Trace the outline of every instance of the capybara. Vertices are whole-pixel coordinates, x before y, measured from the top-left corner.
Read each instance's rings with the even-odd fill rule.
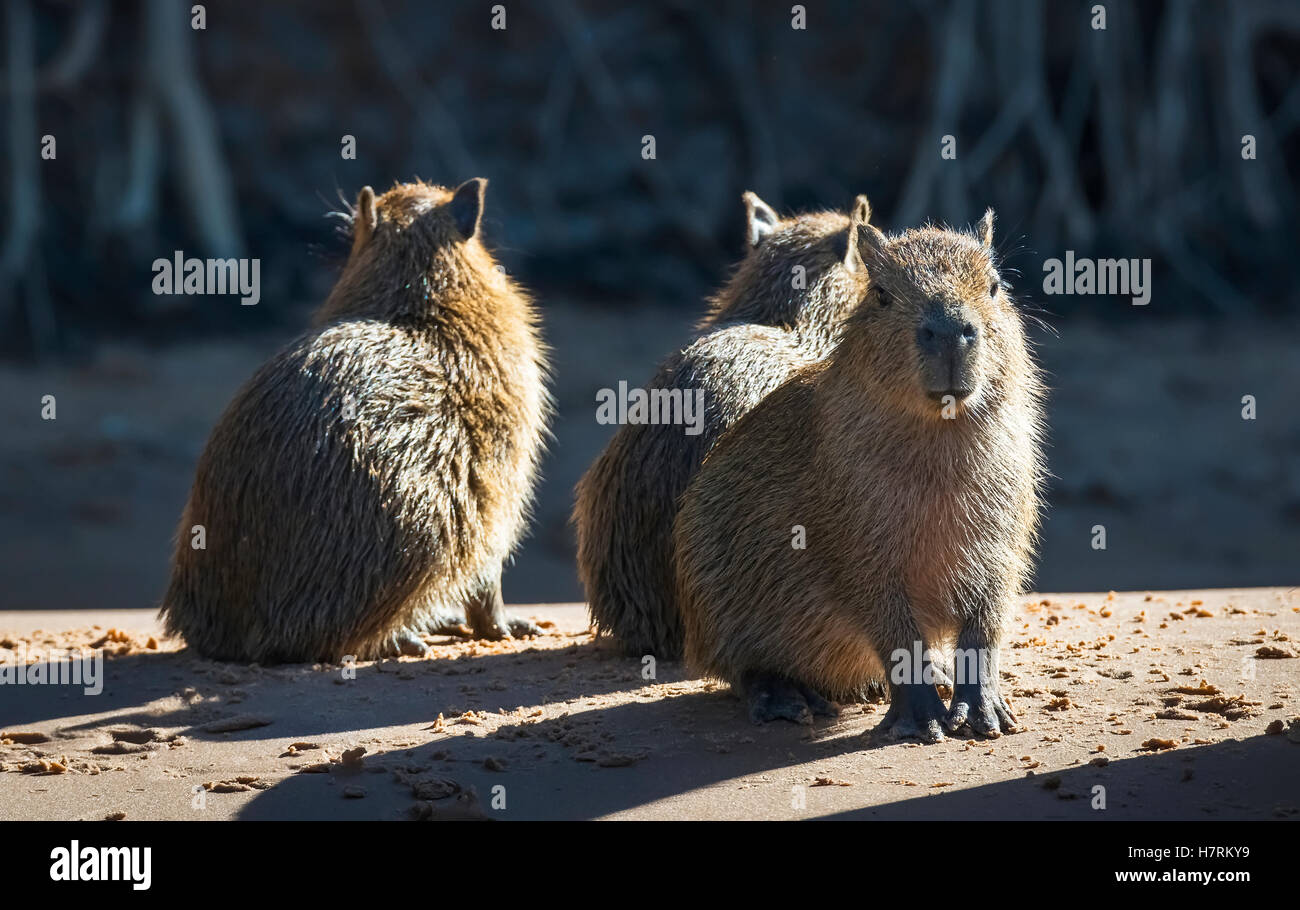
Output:
[[[783,718],[809,723],[814,714],[835,713],[835,700],[854,697],[870,680],[887,680],[891,704],[882,726],[894,736],[941,740],[943,726],[994,736],[1016,724],[999,688],[998,655],[1003,623],[1027,580],[1035,544],[1042,476],[1042,384],[1025,337],[1020,313],[999,276],[992,247],[991,209],[973,234],[928,227],[887,237],[869,223],[857,227],[857,243],[872,284],[866,299],[846,322],[841,342],[826,359],[801,369],[736,424],[711,452],[683,497],[674,532],[679,604],[685,618],[687,663],[745,693],[754,722]],[[952,706],[945,707],[934,682],[944,679],[930,655],[955,645]]]
[[[501,597],[501,568],[525,527],[549,412],[545,357],[534,307],[527,294],[498,267],[479,236],[486,180],[473,179],[452,190],[420,182],[400,184],[378,197],[365,187],[350,218],[353,244],[341,276],[307,332],[279,351],[240,389],[214,429],[202,455],[178,531],[171,580],[161,609],[167,630],[210,658],[264,663],[365,658],[423,651],[420,632],[446,630],[467,622],[478,637],[495,638],[536,632],[531,622],[506,616]]]
[[[625,423],[577,485],[574,518],[578,542],[578,567],[595,627],[614,636],[626,653],[678,660],[682,652],[682,625],[674,593],[670,536],[680,497],[707,454],[723,433],[795,370],[826,355],[837,339],[841,320],[860,302],[867,290],[867,275],[851,240],[853,223],[866,223],[871,213],[865,197],[858,197],[851,213],[822,212],[782,218],[752,192],[745,194],[748,250],[732,277],[713,299],[694,343],[666,358],[647,387],[687,396],[703,391],[703,426],[691,432],[676,424]]]

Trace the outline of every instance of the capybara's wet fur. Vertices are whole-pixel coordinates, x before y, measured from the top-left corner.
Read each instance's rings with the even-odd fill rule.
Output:
[[[674,533],[679,601],[685,619],[687,660],[698,672],[727,681],[746,694],[754,721],[783,718],[809,723],[813,714],[835,712],[834,701],[854,697],[868,681],[887,679],[892,704],[882,727],[895,736],[942,739],[942,726],[996,736],[1016,723],[999,690],[997,655],[1004,621],[1027,579],[1036,537],[1041,479],[1042,385],[1023,332],[1021,315],[999,279],[993,254],[991,210],[975,235],[928,227],[887,238],[868,223],[858,230],[858,244],[871,279],[871,293],[846,323],[842,341],[825,360],[802,369],[737,423],[712,451],[683,498]],[[956,645],[953,703],[945,709],[925,654]]]
[[[266,663],[364,658],[421,651],[420,633],[468,623],[479,637],[535,632],[530,623],[506,617],[499,592],[502,567],[525,527],[549,406],[536,316],[528,296],[499,270],[478,236],[485,180],[471,180],[453,191],[424,183],[400,184],[378,198],[365,187],[352,216],[352,248],[341,277],[308,332],[277,353],[237,394],[208,439],[178,533],[171,580],[162,608],[167,630],[210,658]],[[194,526],[202,526],[207,548],[195,548]]]
[[[746,193],[749,250],[733,276],[712,301],[696,341],[663,361],[648,389],[704,390],[705,412],[702,433],[689,436],[679,424],[624,424],[577,485],[574,515],[578,541],[578,569],[596,628],[613,635],[627,653],[670,659],[681,658],[683,633],[673,588],[671,532],[681,494],[718,438],[795,370],[826,355],[838,336],[839,323],[867,293],[865,271],[850,249],[850,216],[828,211],[782,219],[753,193]],[[864,199],[854,209],[861,215],[870,213]]]

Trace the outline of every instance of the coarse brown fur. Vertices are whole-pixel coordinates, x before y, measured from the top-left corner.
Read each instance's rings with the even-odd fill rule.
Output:
[[[454,191],[419,182],[398,185],[378,198],[366,187],[352,217],[352,251],[336,286],[313,320],[314,327],[281,350],[237,393],[208,440],[179,529],[171,580],[162,608],[167,630],[210,658],[266,663],[364,658],[422,650],[418,633],[469,622],[478,636],[493,637],[536,631],[530,623],[506,617],[500,598],[501,567],[524,531],[549,410],[544,356],[534,309],[526,293],[496,267],[478,232],[485,181],[472,179]],[[193,527],[202,526],[207,548],[195,549]]]
[[[977,236],[929,227],[888,238],[868,224],[857,235],[873,290],[847,323],[840,345],[825,360],[802,369],[738,422],[711,453],[684,496],[674,533],[679,603],[685,619],[687,660],[696,670],[746,691],[755,721],[782,717],[807,723],[833,700],[854,697],[867,682],[888,676],[892,706],[883,726],[896,736],[941,739],[941,725],[995,735],[1015,723],[998,689],[997,654],[1003,625],[1028,577],[1035,542],[1042,468],[1041,382],[1023,332],[1021,315],[999,280],[992,252],[992,211],[988,212]],[[952,707],[946,711],[931,681],[929,659],[912,657],[955,645],[959,649]],[[929,356],[930,326],[959,325],[951,337],[968,353]],[[963,661],[973,652],[986,659],[976,674]]]
[[[840,323],[865,295],[868,283],[859,259],[849,254],[850,216],[830,211],[781,219],[751,192],[746,195],[750,249],[733,276],[711,302],[696,341],[662,362],[648,389],[704,390],[705,410],[703,432],[689,436],[679,424],[623,424],[577,485],[574,518],[578,540],[578,569],[596,628],[615,636],[627,653],[677,660],[682,655],[682,625],[673,595],[671,532],[680,496],[719,437],[795,370],[824,356],[837,340]],[[854,208],[859,218],[870,217],[864,197]]]

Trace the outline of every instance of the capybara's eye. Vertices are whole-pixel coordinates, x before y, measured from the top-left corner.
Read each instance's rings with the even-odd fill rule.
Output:
[[[995,278],[991,283],[989,293],[991,298],[996,298],[1000,288],[1000,282]]]
[[[892,300],[889,294],[882,289],[878,289],[877,293],[879,305],[882,307],[886,307],[891,304]]]

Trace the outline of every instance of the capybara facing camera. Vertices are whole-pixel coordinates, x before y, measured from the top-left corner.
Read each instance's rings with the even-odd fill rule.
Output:
[[[683,497],[674,532],[679,604],[685,621],[687,660],[700,673],[727,681],[747,695],[752,719],[810,722],[813,714],[835,713],[833,700],[853,698],[867,682],[888,680],[891,706],[882,726],[896,737],[942,738],[944,727],[997,736],[1016,723],[999,689],[998,656],[1002,627],[1027,579],[1035,540],[1042,478],[1040,379],[1023,332],[1022,317],[995,268],[990,210],[974,235],[926,227],[888,238],[865,222],[855,238],[871,280],[871,292],[847,322],[840,345],[824,360],[803,368],[743,417],[717,444]],[[945,677],[928,655],[956,645],[952,704],[945,708],[934,684]]]

